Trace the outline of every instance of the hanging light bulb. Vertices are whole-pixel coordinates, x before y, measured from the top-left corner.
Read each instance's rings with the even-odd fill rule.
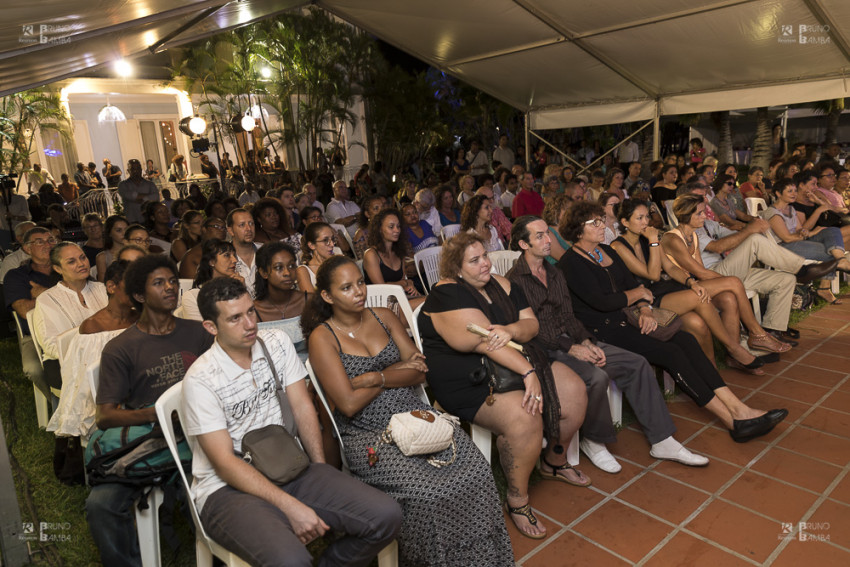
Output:
[[[107,102],[105,106],[101,108],[98,114],[98,123],[113,122],[122,122],[126,121],[126,116],[118,107],[114,106],[109,103],[109,99],[107,96]]]
[[[249,114],[245,114],[241,119],[240,123],[244,131],[249,132],[255,128],[256,124],[255,119]]]
[[[268,67],[264,67],[260,69],[261,76],[265,79],[267,79],[271,77],[271,71]]]
[[[207,126],[206,122],[203,118],[199,116],[194,116],[189,122],[188,126],[190,131],[196,135],[200,135],[204,133]]]

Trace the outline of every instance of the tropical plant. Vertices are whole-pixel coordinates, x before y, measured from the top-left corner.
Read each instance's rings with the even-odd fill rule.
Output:
[[[816,113],[826,115],[826,129],[824,137],[824,147],[837,142],[837,138],[839,122],[840,117],[846,106],[846,99],[840,98],[838,99],[828,100],[811,103],[808,105]]]
[[[772,118],[767,107],[760,107],[756,109],[756,125],[752,156],[750,162],[750,166],[758,166],[767,172],[773,153],[773,143],[771,123]]]
[[[719,135],[719,140],[717,154],[718,161],[721,163],[733,163],[733,154],[730,111],[725,111],[713,112],[711,116]]]
[[[36,130],[54,130],[65,138],[70,139],[72,124],[58,93],[41,89],[34,89],[0,97],[0,172],[24,173],[30,169],[29,157],[31,156]],[[18,186],[24,176],[19,175]]]

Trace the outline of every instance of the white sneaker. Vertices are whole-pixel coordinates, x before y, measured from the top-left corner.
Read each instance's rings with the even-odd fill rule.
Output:
[[[622,468],[604,444],[599,443],[583,438],[580,441],[580,449],[590,460],[596,467],[606,472],[613,474],[620,472]]]
[[[670,437],[660,442],[655,444],[651,447],[650,454],[653,458],[664,460],[674,461],[684,465],[699,467],[705,466],[709,463],[709,459],[703,456],[692,453],[677,441]]]

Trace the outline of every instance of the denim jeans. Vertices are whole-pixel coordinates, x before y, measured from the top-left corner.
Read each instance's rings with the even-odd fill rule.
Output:
[[[111,567],[141,567],[142,564],[135,522],[134,502],[142,492],[143,488],[113,483],[95,485],[86,501],[87,520],[91,534],[99,550],[102,564]]]

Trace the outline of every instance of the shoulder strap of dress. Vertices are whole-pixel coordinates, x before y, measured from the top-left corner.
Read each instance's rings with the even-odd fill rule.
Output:
[[[379,323],[385,331],[387,335],[391,338],[391,334],[389,330],[383,321],[379,318],[371,307],[367,307],[368,310]]]
[[[326,321],[321,323],[323,324],[322,325],[328,329],[331,333],[337,343],[339,352],[342,353],[342,350],[341,345],[335,333],[331,327]]]

